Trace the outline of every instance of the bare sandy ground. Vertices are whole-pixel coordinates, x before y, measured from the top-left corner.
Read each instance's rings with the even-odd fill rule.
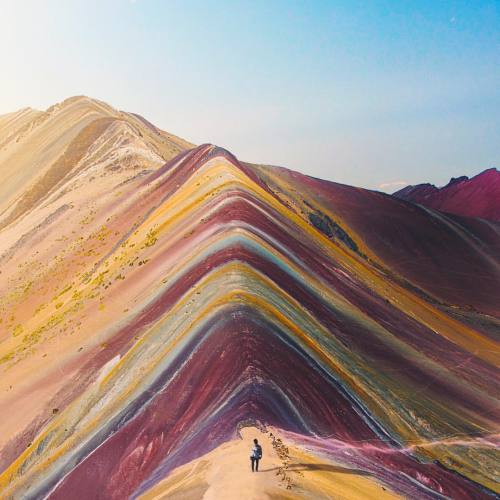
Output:
[[[178,499],[189,500],[201,499],[206,500],[232,500],[236,499],[249,500],[272,499],[370,499],[401,498],[369,477],[314,455],[306,450],[297,447],[283,441],[278,431],[274,429],[264,432],[254,427],[247,427],[240,430],[241,438],[226,443],[200,458],[176,469],[165,479],[143,495],[142,500]],[[258,438],[263,448],[264,455],[258,473],[252,473],[249,458],[253,438]]]

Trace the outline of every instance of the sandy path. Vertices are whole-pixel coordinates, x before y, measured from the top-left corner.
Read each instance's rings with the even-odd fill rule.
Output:
[[[276,430],[271,429],[272,434],[263,432],[255,427],[248,427],[241,430],[242,439],[236,439],[225,443],[211,452],[174,470],[169,476],[143,495],[140,499],[155,500],[165,499],[174,500],[264,500],[327,499],[344,500],[348,499],[367,500],[375,498],[379,500],[400,498],[372,478],[332,463],[325,463],[324,458],[313,455],[307,451],[284,442]],[[263,448],[263,456],[258,473],[252,473],[249,457],[254,437],[258,439]]]
[[[221,454],[213,460],[210,470],[206,477],[209,487],[203,496],[203,500],[240,499],[256,499],[271,498],[265,493],[280,489],[284,495],[286,491],[286,480],[276,474],[278,469],[282,466],[282,462],[266,435],[256,428],[248,427],[241,430],[242,440],[233,441],[216,449]],[[259,465],[259,472],[251,473],[250,454],[254,438],[258,439],[263,449],[263,457]]]

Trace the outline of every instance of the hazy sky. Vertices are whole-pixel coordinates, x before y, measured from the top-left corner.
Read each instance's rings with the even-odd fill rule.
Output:
[[[500,164],[500,1],[395,0],[391,1],[275,1],[145,0],[55,1],[0,0],[0,114],[28,106],[42,109],[71,95],[84,94],[103,100],[118,108],[139,113],[162,128],[197,143],[210,142],[223,146],[244,160],[286,166],[315,176],[349,184],[392,191],[398,186],[384,185],[399,182],[415,183],[429,181],[443,185],[451,176],[470,175]]]

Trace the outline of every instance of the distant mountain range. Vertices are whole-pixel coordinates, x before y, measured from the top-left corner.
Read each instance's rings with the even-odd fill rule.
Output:
[[[241,162],[228,151],[212,144],[194,145],[160,129],[136,114],[119,111],[100,101],[81,96],[69,99],[44,111],[26,109],[0,117],[0,497],[12,499],[186,499],[212,498],[493,499],[500,491],[498,480],[499,440],[500,223],[479,218],[450,215],[387,194],[315,179],[287,169]],[[490,170],[471,180],[461,180],[444,189],[428,188],[433,193],[464,189],[460,199],[474,212],[498,175]],[[265,451],[260,473],[252,475],[248,466],[252,438],[258,437]]]
[[[427,207],[449,213],[471,217],[478,217],[496,221],[500,221],[500,172],[495,168],[490,168],[471,178],[464,176],[452,178],[446,186],[439,188],[429,183],[408,186],[394,193],[396,197],[423,205]]]

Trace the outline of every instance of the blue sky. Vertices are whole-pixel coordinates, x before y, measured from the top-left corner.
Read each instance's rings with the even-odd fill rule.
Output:
[[[243,160],[286,166],[314,176],[360,186],[393,191],[397,182],[445,184],[451,176],[472,175],[484,169],[500,165],[500,1],[490,1],[266,1],[124,0],[80,1],[64,0],[22,1],[0,0],[0,114],[26,106],[44,108],[69,96],[80,93],[101,99],[121,109],[137,112],[164,129],[197,143],[210,142],[226,147]]]

